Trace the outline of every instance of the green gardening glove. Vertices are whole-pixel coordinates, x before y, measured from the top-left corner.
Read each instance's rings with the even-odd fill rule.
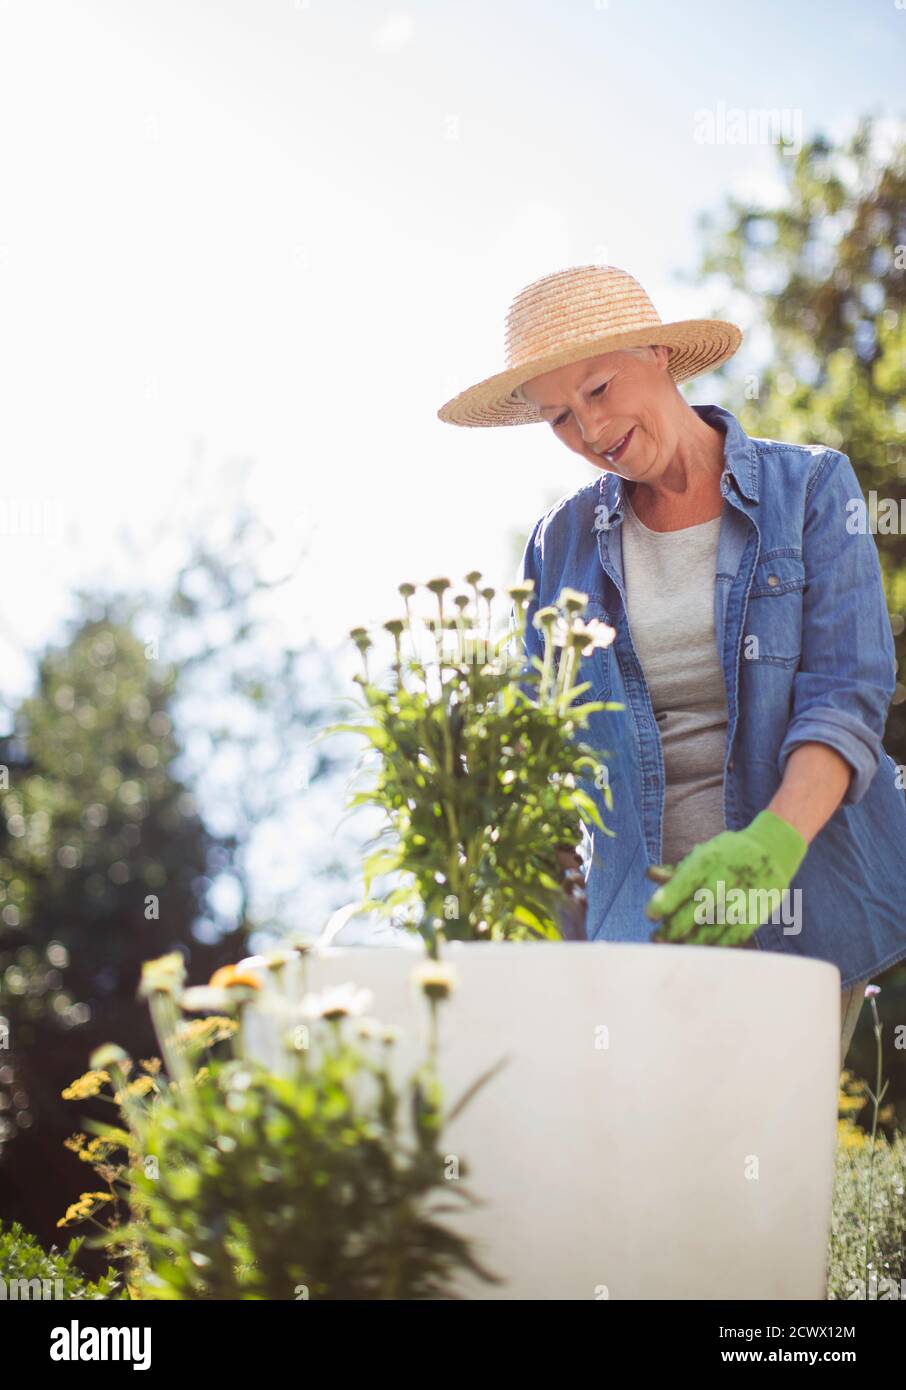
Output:
[[[808,842],[787,821],[765,809],[744,830],[723,832],[696,847],[671,871],[668,866],[652,866],[646,873],[662,885],[646,903],[646,916],[661,923],[651,934],[651,941],[728,945],[742,945],[781,903],[781,896],[798,869],[808,849]]]

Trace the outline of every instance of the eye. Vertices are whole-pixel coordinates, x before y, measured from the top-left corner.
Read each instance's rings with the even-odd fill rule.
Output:
[[[589,393],[589,397],[596,397],[602,394],[606,389],[608,382],[603,382]],[[552,420],[552,428],[558,428],[565,420],[570,412],[566,411],[561,415]]]

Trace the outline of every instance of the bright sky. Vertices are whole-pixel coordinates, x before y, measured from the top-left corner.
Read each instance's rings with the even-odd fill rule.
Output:
[[[696,265],[696,215],[731,194],[773,196],[776,156],[771,145],[702,144],[694,136],[697,109],[777,107],[802,123],[802,134],[847,132],[862,111],[902,117],[906,11],[890,0],[826,0],[820,7],[779,0],[581,0],[426,0],[397,8],[344,0],[0,0],[0,514],[1,686],[10,691],[29,679],[23,652],[49,638],[70,608],[72,584],[96,577],[126,585],[142,570],[164,576],[172,559],[150,540],[156,519],[195,516],[218,491],[221,468],[250,462],[248,494],[275,534],[275,571],[307,533],[315,546],[306,572],[283,599],[288,633],[338,640],[352,623],[397,613],[396,584],[479,568],[499,585],[513,579],[513,533],[524,536],[548,503],[590,475],[544,428],[457,430],[436,420],[436,409],[457,390],[503,367],[503,319],[512,296],[529,281],[570,264],[613,262],[639,277],[665,320],[727,310],[719,286],[681,285],[677,273]],[[714,399],[706,377],[685,390],[694,403]],[[44,519],[30,527],[8,521],[22,507]],[[124,526],[135,540],[114,545]]]

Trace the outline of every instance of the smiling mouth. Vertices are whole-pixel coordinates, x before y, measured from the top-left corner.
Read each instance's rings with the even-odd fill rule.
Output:
[[[603,452],[597,456],[611,463],[617,461],[623,454],[634,433],[634,426],[609,450]]]

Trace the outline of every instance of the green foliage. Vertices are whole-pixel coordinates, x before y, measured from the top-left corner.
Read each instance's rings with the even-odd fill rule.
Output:
[[[176,670],[150,656],[130,627],[105,617],[84,621],[64,646],[47,651],[39,663],[37,691],[17,710],[16,735],[28,752],[2,802],[3,831],[0,835],[0,895],[11,910],[4,914],[5,925],[27,931],[32,946],[58,940],[68,949],[75,989],[94,994],[99,976],[115,989],[124,976],[136,981],[142,957],[159,937],[161,948],[172,939],[172,925],[195,907],[195,880],[204,873],[212,844],[174,767],[179,751],[168,707],[176,684]],[[94,930],[83,931],[86,918]]]
[[[0,953],[0,1083],[0,1159],[9,1142],[33,1124],[33,1101],[29,1085],[28,1046],[38,1039],[53,1039],[58,1047],[65,1046],[67,1035],[89,1012],[86,1005],[75,1002],[63,986],[65,966],[68,962],[68,952],[59,942],[53,942],[40,952],[26,945]]]
[[[475,1201],[463,1183],[464,1163],[451,1175],[443,1142],[445,1115],[435,1064],[437,999],[450,987],[441,965],[421,981],[433,1022],[427,1057],[403,1084],[396,1082],[395,1033],[371,1018],[359,1018],[365,994],[348,986],[302,997],[304,960],[293,952],[282,952],[264,989],[239,970],[217,972],[226,982],[184,992],[172,956],[148,965],[143,979],[169,1075],[154,1067],[130,1082],[131,1060],[111,1046],[92,1056],[92,1070],[68,1089],[73,1100],[109,1091],[121,1109],[121,1126],[89,1125],[96,1138],[75,1137],[70,1145],[123,1204],[95,1242],[126,1260],[132,1296],[148,1299],[423,1299],[456,1297],[451,1280],[460,1268],[492,1280],[475,1259],[469,1242],[438,1219]],[[224,1015],[184,1022],[181,1011],[213,996],[227,1008],[273,1009],[282,1041],[273,1067],[244,1057],[241,1031]],[[87,1194],[65,1214],[64,1223],[110,1211],[104,1191]],[[308,1021],[287,1029],[289,1015]],[[284,989],[273,981],[287,970]],[[233,1055],[218,1055],[227,1042]]]
[[[871,1181],[871,1146],[864,1138],[856,1143],[841,1143],[837,1150],[830,1239],[828,1251],[827,1298],[837,1300],[866,1299],[865,1255],[867,1203],[870,1181],[872,1188],[871,1245],[867,1292],[869,1299],[899,1299],[903,1296],[900,1281],[906,1279],[906,1135],[897,1132],[890,1140],[880,1133],[875,1140],[874,1175]],[[894,1288],[883,1285],[882,1280],[894,1280]]]
[[[153,1047],[153,1031],[133,1000],[142,962],[150,955],[179,947],[194,979],[243,953],[247,931],[286,923],[286,903],[318,920],[317,892],[326,912],[349,896],[343,846],[309,845],[294,875],[259,875],[252,893],[253,839],[272,836],[275,823],[289,841],[341,764],[307,747],[312,731],[324,723],[332,678],[330,664],[313,641],[289,648],[276,634],[268,597],[281,581],[263,578],[273,540],[243,505],[228,497],[206,511],[187,536],[184,513],[145,540],[154,555],[181,556],[176,575],[155,593],[78,592],[68,632],[36,656],[33,688],[25,699],[0,703],[5,734],[0,740],[0,1027],[9,1030],[0,1043],[0,1154],[17,1154],[0,1179],[0,1212],[48,1237],[65,1189],[67,1164],[61,1146],[68,1120],[59,1093],[71,1074],[73,1046],[86,1051],[113,1035],[139,1056]]]
[[[65,1250],[59,1250],[54,1246],[48,1251],[16,1221],[8,1229],[0,1222],[0,1275],[6,1286],[6,1298],[41,1298],[81,1300],[123,1299],[127,1296],[115,1271],[111,1268],[96,1282],[85,1278],[74,1262],[84,1242],[83,1237],[73,1237]],[[17,1281],[25,1281],[27,1289]]]
[[[66,1123],[58,1095],[70,1070],[74,1037],[88,1050],[111,1029],[137,1049],[150,1046],[152,1036],[133,1004],[143,956],[183,943],[203,959],[207,951],[190,934],[200,909],[198,891],[217,845],[203,824],[176,766],[182,750],[174,732],[171,707],[176,670],[148,653],[123,612],[85,615],[62,645],[46,649],[38,664],[36,690],[16,709],[14,734],[0,749],[0,759],[11,767],[10,789],[0,798],[0,1012],[9,1022],[8,1095],[27,1099],[25,1109],[0,1115],[0,1134],[19,1149],[18,1187],[0,1183],[4,1210],[44,1233],[51,1198],[23,1177],[34,1170],[46,1173],[58,1202],[60,1180],[54,1169]]]
[[[404,1097],[395,1093],[386,1065],[341,1036],[331,1051],[302,1075],[283,1078],[241,1061],[215,1065],[195,1090],[197,1106],[189,1115],[170,1099],[155,1107],[145,1141],[147,1154],[160,1162],[158,1181],[138,1171],[134,1181],[149,1264],[143,1295],[168,1298],[359,1299],[431,1298],[445,1295],[449,1265],[459,1262],[472,1265],[464,1241],[433,1218],[427,1204],[445,1186],[464,1201],[464,1188],[444,1182],[444,1156],[437,1146],[440,1118],[430,1079],[413,1078]],[[417,1142],[409,1151],[400,1132],[400,1105],[407,1104],[417,1121]],[[373,1082],[370,1096],[361,1095],[363,1073]]]
[[[574,849],[582,821],[607,833],[594,800],[581,784],[601,772],[599,757],[580,737],[592,712],[613,707],[600,702],[577,703],[589,683],[574,684],[582,655],[612,639],[612,630],[595,621],[586,625],[577,616],[588,598],[565,590],[559,607],[540,610],[535,620],[545,633],[545,658],[526,668],[520,656],[531,583],[513,586],[515,630],[499,636],[492,631],[491,590],[478,590],[478,574],[466,577],[474,592],[444,599],[450,583],[439,579],[426,586],[437,598],[438,618],[418,622],[410,604],[415,586],[401,585],[407,617],[384,624],[396,646],[387,689],[369,677],[368,652],[375,644],[364,628],[351,633],[366,660],[362,686],[365,716],[359,723],[336,724],[327,732],[356,731],[366,738],[378,765],[373,785],[353,796],[349,806],[372,805],[384,812],[387,824],[365,866],[365,902],[416,924],[428,939],[559,939],[558,909],[564,897],[558,852]],[[377,899],[368,899],[374,879],[391,873],[402,880]]]
[[[906,1138],[895,1129],[889,1139],[879,1130],[880,1122],[891,1118],[891,1107],[881,1108],[889,1084],[883,1080],[883,1029],[877,1006],[878,986],[867,988],[875,1043],[875,1088],[846,1069],[842,1072],[839,1096],[838,1147],[828,1260],[828,1298],[895,1301],[906,1298]],[[870,1134],[855,1123],[855,1118],[870,1100],[872,1120]]]

